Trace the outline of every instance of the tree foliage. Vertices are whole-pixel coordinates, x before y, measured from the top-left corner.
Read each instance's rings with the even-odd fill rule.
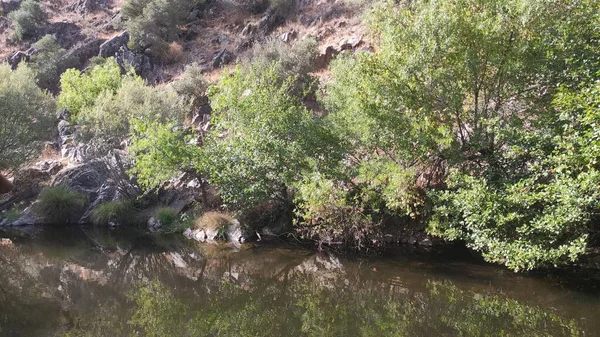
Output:
[[[258,71],[243,71],[239,68],[230,76],[225,77],[209,92],[214,112],[214,128],[207,137],[204,147],[210,162],[207,166],[211,179],[220,189],[223,198],[230,203],[240,205],[255,205],[267,200],[276,199],[289,203],[291,196],[288,192],[293,182],[297,180],[302,170],[311,166],[307,158],[316,157],[322,148],[318,145],[318,138],[322,128],[310,111],[301,105],[297,97],[292,95],[295,82],[290,78],[281,82],[277,72],[277,66],[275,62],[266,68],[253,68]]]
[[[103,64],[96,65],[86,72],[83,73],[76,69],[68,69],[61,77],[60,83],[61,85],[61,91],[58,97],[58,105],[62,108],[67,108],[76,120],[81,111],[91,108],[95,103],[96,99],[104,92],[110,94],[114,94],[121,85],[122,80],[121,69],[114,58],[108,58]]]
[[[20,65],[14,73],[7,64],[2,64],[0,68],[0,155],[0,171],[16,169],[38,155],[44,141],[49,137],[52,126],[52,115],[55,109],[55,103],[52,97],[45,93],[36,85],[34,72],[25,65]]]
[[[336,185],[350,185],[357,201],[369,212],[382,212],[371,201],[377,198],[385,213],[413,215],[421,213],[423,188],[447,186],[447,190],[433,194],[434,215],[429,230],[450,240],[461,239],[493,261],[503,263],[514,269],[527,269],[572,261],[584,252],[597,204],[596,171],[587,169],[562,175],[557,172],[557,165],[573,169],[573,163],[558,165],[555,157],[569,143],[563,141],[571,127],[580,128],[584,123],[575,120],[556,122],[563,113],[581,108],[581,102],[572,106],[564,106],[565,96],[556,96],[557,87],[576,88],[582,80],[598,77],[598,9],[591,1],[504,1],[458,0],[451,1],[385,2],[371,15],[371,24],[380,37],[378,52],[343,57],[333,64],[334,80],[327,86],[325,103],[331,113],[329,117],[337,132],[348,146],[350,175]]]

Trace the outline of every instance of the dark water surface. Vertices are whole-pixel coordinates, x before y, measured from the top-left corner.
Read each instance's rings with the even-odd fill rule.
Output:
[[[0,336],[381,336],[600,336],[600,297],[599,280],[589,276],[557,275],[517,275],[498,267],[484,264],[466,255],[448,251],[427,253],[396,252],[393,256],[367,258],[343,257],[274,245],[249,245],[238,249],[225,245],[197,245],[177,238],[160,238],[128,232],[78,228],[66,230],[49,229],[25,235],[0,232],[0,237],[11,237],[12,243],[5,240],[0,243]]]

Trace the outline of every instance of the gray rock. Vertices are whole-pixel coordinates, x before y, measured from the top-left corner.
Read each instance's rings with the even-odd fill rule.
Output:
[[[245,38],[254,37],[257,32],[258,32],[258,28],[257,26],[252,24],[253,23],[248,23],[243,29],[240,34],[241,37]]]
[[[280,37],[283,42],[288,43],[292,41],[293,40],[297,39],[298,35],[298,33],[296,30],[292,30],[282,34]]]
[[[54,35],[57,41],[64,49],[68,50],[81,41],[85,41],[85,35],[81,34],[81,29],[76,23],[70,22],[61,21],[47,24],[40,32],[40,36],[47,35]]]
[[[15,70],[22,61],[28,62],[30,58],[30,54],[29,56],[26,52],[20,51],[16,51],[12,56],[8,57],[8,62],[11,67],[12,70]]]
[[[20,6],[22,0],[2,0],[0,3],[0,10],[1,8],[3,14],[5,15],[12,11],[17,10]]]
[[[54,178],[52,186],[64,186],[89,195],[94,200],[98,197],[98,193],[105,183],[107,179],[107,176],[104,171],[104,167],[100,161],[91,161],[93,162],[84,163],[79,165],[68,167],[57,174]]]
[[[130,37],[128,32],[125,32],[108,40],[103,43],[99,46],[99,51],[98,56],[104,58],[116,56],[119,51],[121,47],[126,47]]]
[[[69,60],[73,63],[65,65],[65,67],[82,68],[87,61],[91,58],[99,54],[100,47],[105,41],[104,39],[96,38],[91,38],[77,43],[69,50],[67,52],[64,57],[65,60]]]
[[[107,0],[76,0],[70,4],[66,9],[70,12],[74,12],[82,15],[86,15],[96,10],[108,7],[107,6]]]
[[[23,211],[23,213],[19,219],[10,224],[7,224],[7,226],[16,226],[14,227],[20,226],[37,225],[36,220],[31,209],[33,207],[29,207]]]
[[[121,46],[116,54],[116,59],[118,64],[124,69],[126,69],[128,65],[132,66],[137,74],[144,78],[148,80],[153,77],[154,66],[151,60],[148,56],[144,54],[136,53],[130,50],[125,46]]]
[[[215,54],[212,60],[212,67],[215,68],[228,64],[235,60],[235,55],[224,48],[216,53]]]
[[[94,209],[102,203],[111,201],[115,200],[117,190],[115,184],[107,182],[100,187],[96,193],[97,197],[92,201],[88,205],[88,207],[82,216],[79,220],[79,223],[91,223],[91,214]]]
[[[263,37],[267,36],[274,30],[279,26],[285,23],[285,18],[275,11],[270,8],[261,19],[258,23],[258,33]]]
[[[234,224],[230,225],[227,231],[227,237],[229,241],[235,244],[242,243],[246,241],[246,237],[244,235],[243,231],[239,222],[237,219],[234,219]]]

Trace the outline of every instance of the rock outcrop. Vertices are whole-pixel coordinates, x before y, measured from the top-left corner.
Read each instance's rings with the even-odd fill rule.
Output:
[[[128,32],[125,32],[112,38],[106,41],[100,45],[98,55],[100,57],[106,58],[109,57],[113,57],[117,55],[122,47],[126,47],[130,37]]]

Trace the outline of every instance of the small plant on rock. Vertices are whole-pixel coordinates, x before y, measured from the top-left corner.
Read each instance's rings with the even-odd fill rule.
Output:
[[[77,221],[87,203],[87,197],[81,193],[62,186],[57,186],[44,189],[40,194],[36,203],[33,208],[34,215],[49,224],[69,224]]]
[[[176,224],[176,223],[179,219],[178,211],[174,209],[169,207],[162,207],[157,210],[155,214],[155,217],[165,229],[172,226]]]
[[[105,225],[111,222],[117,223],[121,225],[128,225],[135,221],[135,215],[137,211],[135,207],[131,201],[111,201],[102,204],[95,208],[91,215],[92,222],[97,225]]]

